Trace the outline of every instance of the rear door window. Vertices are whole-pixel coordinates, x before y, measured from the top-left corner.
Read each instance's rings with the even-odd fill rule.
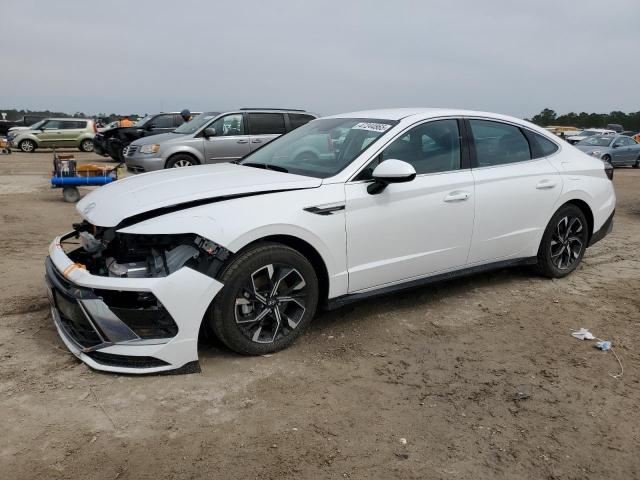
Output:
[[[508,124],[499,122],[484,120],[472,120],[469,120],[469,122],[474,140],[477,163],[477,167],[497,166],[525,161],[532,159],[531,150],[527,139],[518,127]]]
[[[285,133],[285,128],[284,115],[279,113],[248,113],[249,125],[249,133],[253,135],[281,134]]]

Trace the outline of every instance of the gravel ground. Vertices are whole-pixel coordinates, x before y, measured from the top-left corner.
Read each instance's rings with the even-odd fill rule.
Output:
[[[72,206],[61,201],[61,191],[48,189],[51,152],[0,156],[0,401],[2,428],[0,439],[0,477],[8,479],[123,479],[266,478],[619,479],[640,478],[640,377],[638,373],[640,333],[640,170],[618,169],[615,175],[618,203],[614,232],[588,251],[581,267],[566,279],[552,281],[536,277],[524,269],[503,270],[360,303],[318,316],[309,332],[290,349],[271,356],[244,358],[203,342],[200,350],[202,373],[179,376],[123,376],[93,372],[65,350],[52,325],[43,284],[43,262],[49,242],[78,219]],[[581,326],[612,342],[625,370],[622,378],[613,378],[621,369],[611,352],[602,352],[568,334]],[[75,154],[81,159],[105,162],[94,154]]]

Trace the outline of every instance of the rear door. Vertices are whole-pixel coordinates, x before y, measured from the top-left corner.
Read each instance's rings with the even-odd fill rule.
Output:
[[[258,148],[286,132],[285,119],[283,113],[252,112],[247,114],[247,118],[251,148],[252,151]]]
[[[63,141],[65,146],[70,146],[77,147],[79,142],[79,138],[86,130],[87,122],[80,120],[66,120],[62,122],[63,131],[62,135]]]
[[[549,218],[562,189],[562,178],[546,157],[558,150],[557,144],[533,132],[527,133],[516,125],[492,120],[468,119],[472,150],[472,171],[475,183],[475,214],[473,234],[469,256],[469,264],[489,263],[503,259],[534,255]],[[533,143],[537,137],[548,144],[546,150]]]
[[[236,113],[223,116],[214,121],[208,128],[215,130],[215,136],[208,137],[204,137],[204,148],[206,163],[212,163],[227,162],[239,159],[250,153],[250,147],[249,138],[245,132],[244,117],[242,113]]]

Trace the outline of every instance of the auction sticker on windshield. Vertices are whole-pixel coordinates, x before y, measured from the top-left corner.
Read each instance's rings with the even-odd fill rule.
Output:
[[[365,122],[361,122],[352,127],[352,129],[366,130],[371,131],[380,132],[384,132],[390,128],[392,128],[390,124],[377,123]]]

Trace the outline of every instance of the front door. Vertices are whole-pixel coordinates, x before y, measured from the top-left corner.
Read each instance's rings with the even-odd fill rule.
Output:
[[[250,153],[250,147],[249,138],[245,133],[243,114],[239,113],[226,115],[218,119],[207,128],[215,129],[215,136],[205,137],[204,140],[205,162],[209,163],[214,163],[227,162],[240,159]]]
[[[36,134],[40,142],[40,147],[60,147],[64,146],[63,138],[62,121],[58,120],[49,120],[41,126],[42,131]]]
[[[393,142],[351,182],[346,183],[346,215],[349,292],[388,285],[458,268],[466,264],[472,234],[474,214],[474,186],[471,171],[461,165],[461,142],[457,119],[428,121],[403,133]],[[415,179],[406,183],[389,184],[381,193],[372,195],[367,192],[371,173],[377,164],[388,159],[404,160],[414,166],[417,174]]]
[[[469,123],[475,146],[476,163],[472,170],[475,183],[475,215],[473,239],[469,256],[469,264],[492,262],[521,256],[523,252],[535,252],[562,189],[562,179],[558,172],[546,158],[533,159],[532,150],[526,137],[519,127],[505,123],[470,119]]]

